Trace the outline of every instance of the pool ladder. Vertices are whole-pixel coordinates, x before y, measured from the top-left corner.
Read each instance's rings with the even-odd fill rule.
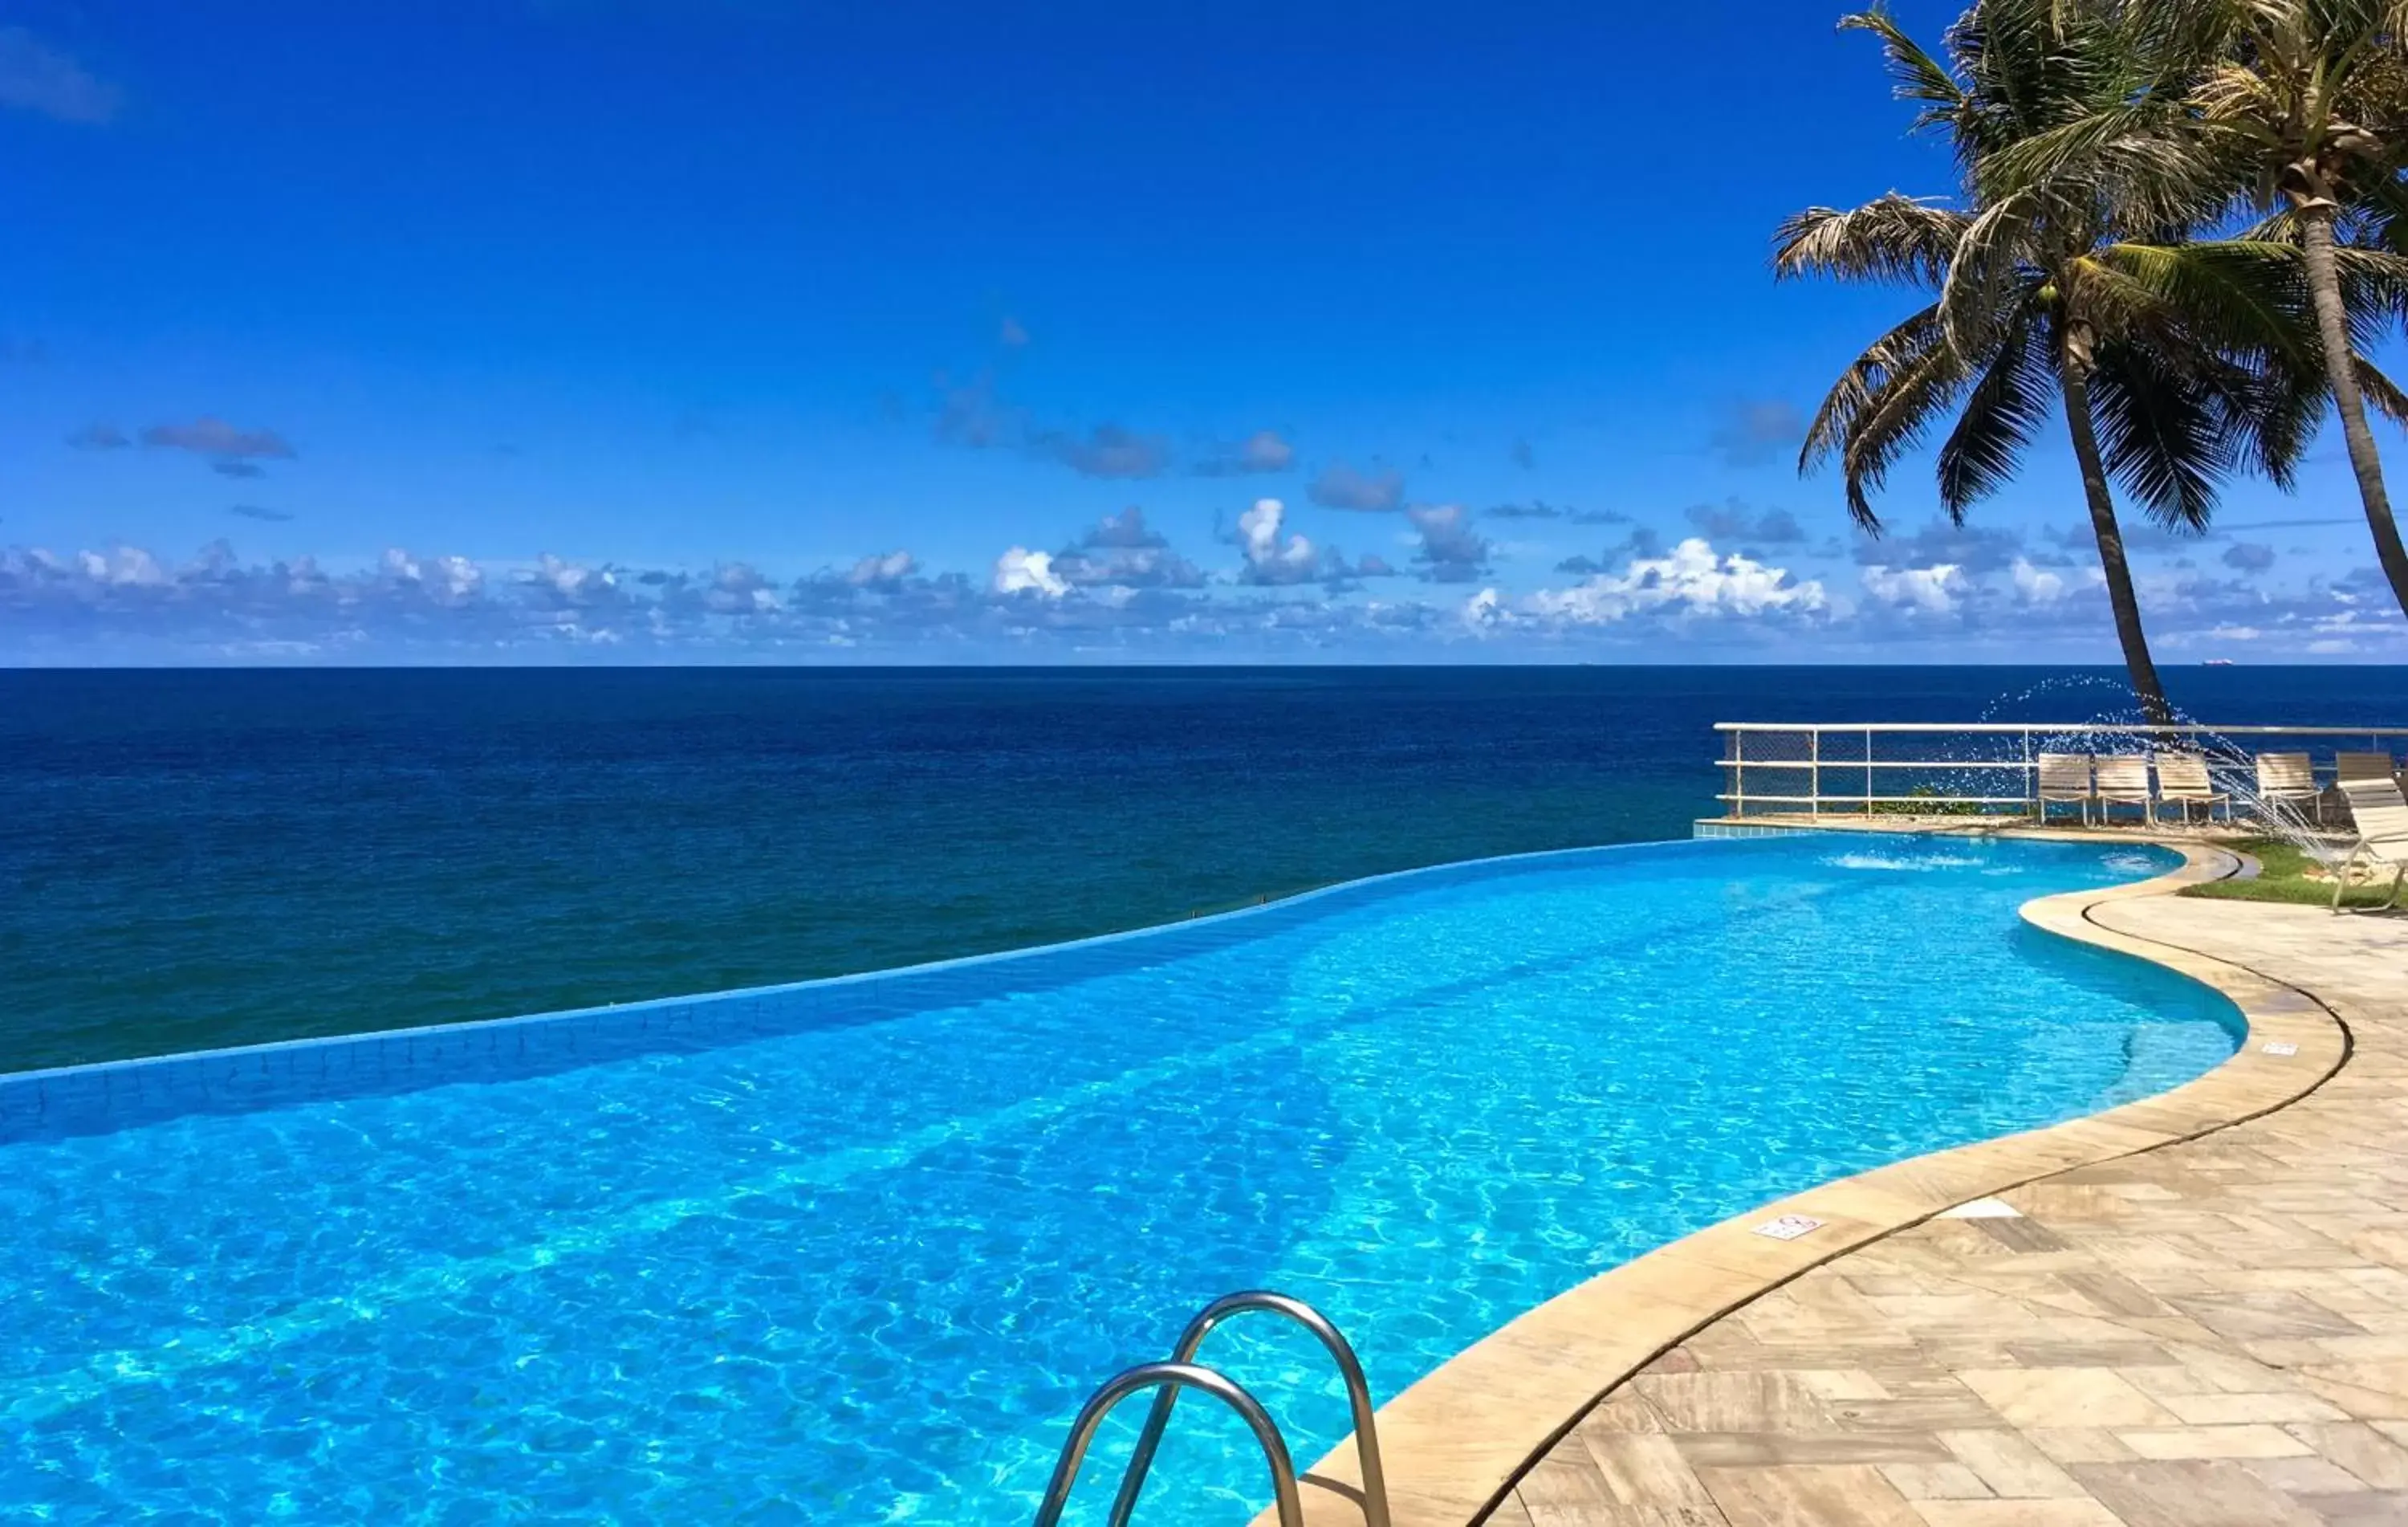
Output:
[[[1363,1482],[1362,1509],[1367,1527],[1392,1527],[1369,1390],[1356,1354],[1335,1326],[1308,1304],[1276,1292],[1254,1290],[1228,1294],[1205,1306],[1186,1327],[1168,1360],[1131,1367],[1103,1383],[1083,1405],[1061,1451],[1035,1520],[1035,1527],[1057,1527],[1093,1437],[1108,1414],[1123,1400],[1141,1390],[1155,1390],[1154,1401],[1111,1510],[1109,1527],[1126,1527],[1182,1389],[1195,1389],[1223,1401],[1245,1422],[1269,1464],[1278,1527],[1304,1527],[1295,1464],[1278,1426],[1253,1394],[1222,1373],[1194,1361],[1202,1343],[1213,1329],[1234,1316],[1257,1311],[1289,1318],[1313,1334],[1335,1361],[1348,1395]]]

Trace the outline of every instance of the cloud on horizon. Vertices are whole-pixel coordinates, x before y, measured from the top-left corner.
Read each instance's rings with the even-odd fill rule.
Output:
[[[1552,630],[1633,623],[1687,625],[1701,621],[1760,620],[1790,625],[1825,619],[1830,606],[1822,584],[1736,553],[1719,553],[1706,538],[1691,536],[1659,556],[1634,556],[1618,571],[1598,571],[1569,588],[1541,590],[1511,602],[1492,589],[1483,591],[1466,610],[1466,621],[1490,633],[1527,626]]]
[[[1355,560],[1289,527],[1282,500],[1262,498],[1222,533],[1237,566],[1218,572],[1188,560],[1136,506],[1103,516],[1057,552],[1022,540],[973,573],[928,570],[910,550],[894,547],[788,579],[738,561],[694,570],[541,555],[523,562],[391,549],[366,565],[330,566],[312,556],[247,560],[220,540],[180,563],[123,543],[66,554],[21,547],[0,550],[0,651],[19,660],[591,660],[598,656],[783,655],[796,661],[940,649],[952,658],[1004,652],[1337,653],[1478,640],[1487,653],[1593,641],[1608,649],[1679,641],[1686,650],[1866,651],[1899,656],[1933,642],[1956,652],[2111,656],[2112,633],[2095,566],[2047,566],[1981,537],[1954,541],[1965,559],[1864,561],[1847,586],[1692,535],[1669,547],[1644,526],[1602,555],[1567,558],[1557,570],[1572,579],[1518,591],[1493,583],[1493,550],[1461,505],[1413,505],[1402,518],[1413,549],[1405,569],[1428,594],[1398,598],[1373,586],[1399,570],[1376,555]],[[2274,588],[2258,569],[2201,570],[2157,566],[2141,571],[2141,594],[2162,654],[2408,656],[2408,633],[2374,569]],[[266,521],[284,511],[236,505],[226,512]]]
[[[1171,550],[1168,539],[1146,524],[1141,508],[1134,506],[1105,516],[1072,546],[1052,555],[1050,567],[1067,585],[1077,587],[1137,589],[1203,587],[1208,581],[1202,569]]]
[[[1266,588],[1318,584],[1334,591],[1353,587],[1365,579],[1393,576],[1394,568],[1374,555],[1351,563],[1336,546],[1320,546],[1304,534],[1284,532],[1286,507],[1281,499],[1262,497],[1238,517],[1234,529],[1223,538],[1239,548],[1243,560],[1236,580],[1240,584]]]

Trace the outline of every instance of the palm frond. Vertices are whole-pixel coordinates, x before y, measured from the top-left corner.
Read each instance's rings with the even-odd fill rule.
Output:
[[[1801,475],[1814,469],[1825,458],[1843,448],[1848,434],[1880,391],[1897,375],[1913,366],[1942,341],[1936,305],[1923,309],[1876,340],[1842,374],[1819,407],[1806,432],[1799,465]]]
[[[2210,387],[2164,367],[2146,347],[2119,342],[2101,346],[2088,389],[2105,466],[2112,476],[2162,525],[2194,529],[2204,528],[2215,508],[2217,481],[2237,464],[2234,435]]]
[[[1937,287],[1944,278],[1970,221],[1963,213],[1892,192],[1851,210],[1812,207],[1783,221],[1774,237],[1773,267],[1778,280],[1815,276]]]
[[[2320,365],[2319,348],[2303,274],[2301,252],[2295,246],[2251,240],[2217,240],[2177,245],[2118,243],[2100,249],[2093,258],[2098,266],[2130,285],[2120,294],[2133,310],[2147,303],[2152,329],[2175,344],[2186,342],[2209,352],[2263,357],[2293,367],[2313,368]]]
[[[1878,532],[1881,522],[1871,501],[1898,459],[1917,446],[1963,385],[1967,371],[1960,357],[1943,343],[1933,345],[1891,375],[1871,393],[1846,430],[1841,454],[1845,496],[1853,520],[1864,529]]]
[[[1844,17],[1838,24],[1842,31],[1860,30],[1873,34],[1881,43],[1896,98],[1921,106],[1914,123],[1918,129],[1943,123],[1966,106],[1966,93],[1956,78],[1912,37],[1886,9],[1876,7]]]
[[[1997,353],[1968,393],[1957,425],[1939,453],[1937,470],[1942,501],[1952,520],[1961,522],[1967,509],[2011,479],[2032,438],[2044,422],[2056,383],[2036,314],[2024,308],[2006,324]]]
[[[2361,350],[2372,348],[2392,327],[2408,322],[2408,255],[2386,250],[2340,245],[2332,251],[2345,307],[2352,320],[2354,343]]]
[[[1941,313],[1951,344],[1968,356],[1986,353],[1993,340],[2004,292],[2016,276],[2026,250],[2033,205],[2028,194],[2017,194],[1985,209],[1966,226],[1942,282]]]
[[[2356,374],[2362,396],[2369,405],[2396,424],[2408,427],[2408,396],[2381,370],[2371,362],[2359,357],[2355,359]]]

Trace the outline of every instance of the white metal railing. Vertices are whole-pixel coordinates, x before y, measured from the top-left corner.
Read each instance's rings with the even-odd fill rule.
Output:
[[[2145,754],[2164,749],[2169,739],[2207,756],[2212,774],[2231,786],[2235,799],[2247,799],[2257,752],[2308,752],[2320,781],[2333,777],[2333,755],[2359,748],[2396,758],[2408,727],[2164,726],[1996,723],[1884,723],[1816,724],[1722,722],[1724,788],[1717,796],[1735,818],[1755,812],[1784,815],[1925,811],[1945,814],[2029,814],[2039,811],[2037,764],[2041,753]]]

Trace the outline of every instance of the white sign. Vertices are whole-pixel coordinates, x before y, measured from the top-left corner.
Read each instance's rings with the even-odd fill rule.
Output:
[[[2272,1056],[2284,1057],[2296,1056],[2299,1051],[2299,1044],[2289,1042],[2272,1041],[2265,1044],[2262,1047],[2262,1053]]]
[[[1794,1240],[1822,1227],[1825,1222],[1806,1216],[1791,1214],[1783,1216],[1755,1228],[1754,1233],[1783,1241]]]

